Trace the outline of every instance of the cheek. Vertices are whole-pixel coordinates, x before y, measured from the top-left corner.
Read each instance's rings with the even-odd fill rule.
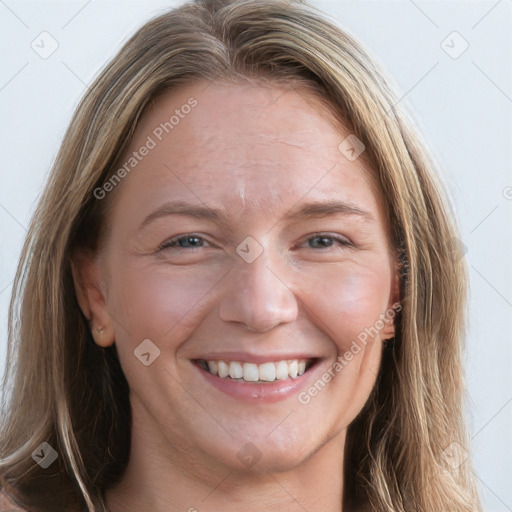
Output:
[[[390,293],[390,276],[389,271],[382,267],[347,266],[326,270],[316,284],[308,281],[303,283],[304,292],[307,297],[308,307],[316,318],[320,320],[319,325],[326,330],[326,334],[335,341],[339,352],[343,352],[349,348],[353,340],[364,337],[364,333],[369,331],[376,332],[370,329],[376,326],[381,314],[385,313]],[[323,286],[318,286],[319,281]]]
[[[163,266],[159,268],[135,264],[131,266],[121,267],[113,274],[111,296],[116,302],[111,308],[119,317],[119,322],[135,344],[146,338],[153,339],[159,342],[175,339],[177,344],[186,338],[188,331],[192,331],[203,311],[209,293],[215,286],[222,275],[219,271],[206,273],[178,267],[172,269]]]
[[[302,394],[301,400],[318,400],[313,407],[329,409],[333,416],[334,431],[341,426],[345,427],[350,424],[360,411],[369,397],[379,371],[382,345],[379,341],[377,323],[387,308],[390,290],[390,274],[382,268],[345,267],[325,272],[321,282],[325,284],[320,288],[312,282],[304,283],[308,302],[308,309],[317,326],[331,339],[335,347],[336,353],[329,366],[320,378],[324,384],[316,382]],[[319,394],[318,389],[322,389],[326,389]],[[337,403],[340,407],[331,407]]]

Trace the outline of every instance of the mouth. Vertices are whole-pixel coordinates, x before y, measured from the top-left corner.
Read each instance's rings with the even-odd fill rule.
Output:
[[[233,381],[264,385],[280,381],[285,381],[298,378],[303,375],[319,362],[319,358],[312,358],[308,359],[287,359],[265,362],[258,364],[251,362],[237,361],[196,359],[192,361],[206,372],[218,378]]]

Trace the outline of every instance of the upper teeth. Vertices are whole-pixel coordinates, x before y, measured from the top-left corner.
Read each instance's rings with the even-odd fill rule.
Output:
[[[285,379],[289,377],[294,378],[303,374],[306,368],[307,360],[284,360],[273,362],[268,362],[261,364],[233,361],[211,360],[206,362],[209,370],[213,375],[217,375],[222,378],[230,377],[234,379],[240,379],[250,382],[265,381],[270,382]]]

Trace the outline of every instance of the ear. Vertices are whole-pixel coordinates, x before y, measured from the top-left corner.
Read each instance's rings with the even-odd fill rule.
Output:
[[[113,320],[106,308],[105,292],[106,288],[98,259],[91,255],[77,252],[73,256],[70,261],[76,296],[80,308],[89,323],[89,327],[96,344],[104,348],[112,345],[115,341]]]
[[[400,264],[397,257],[395,258],[390,291],[390,299],[388,303],[388,308],[386,311],[384,320],[385,324],[383,328],[380,332],[380,336],[383,341],[393,338],[395,335],[395,322],[394,320],[398,311],[400,311],[402,307],[400,303]]]

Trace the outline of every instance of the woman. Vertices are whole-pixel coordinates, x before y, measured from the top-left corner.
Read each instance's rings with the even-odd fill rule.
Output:
[[[467,278],[464,263],[450,243],[458,235],[428,155],[378,68],[352,38],[302,2],[204,0],[182,6],[148,22],[132,37],[91,86],[74,115],[28,233],[14,287],[0,467],[5,494],[27,510],[48,511],[217,510],[480,511],[467,449],[462,410],[464,389],[461,365]]]

